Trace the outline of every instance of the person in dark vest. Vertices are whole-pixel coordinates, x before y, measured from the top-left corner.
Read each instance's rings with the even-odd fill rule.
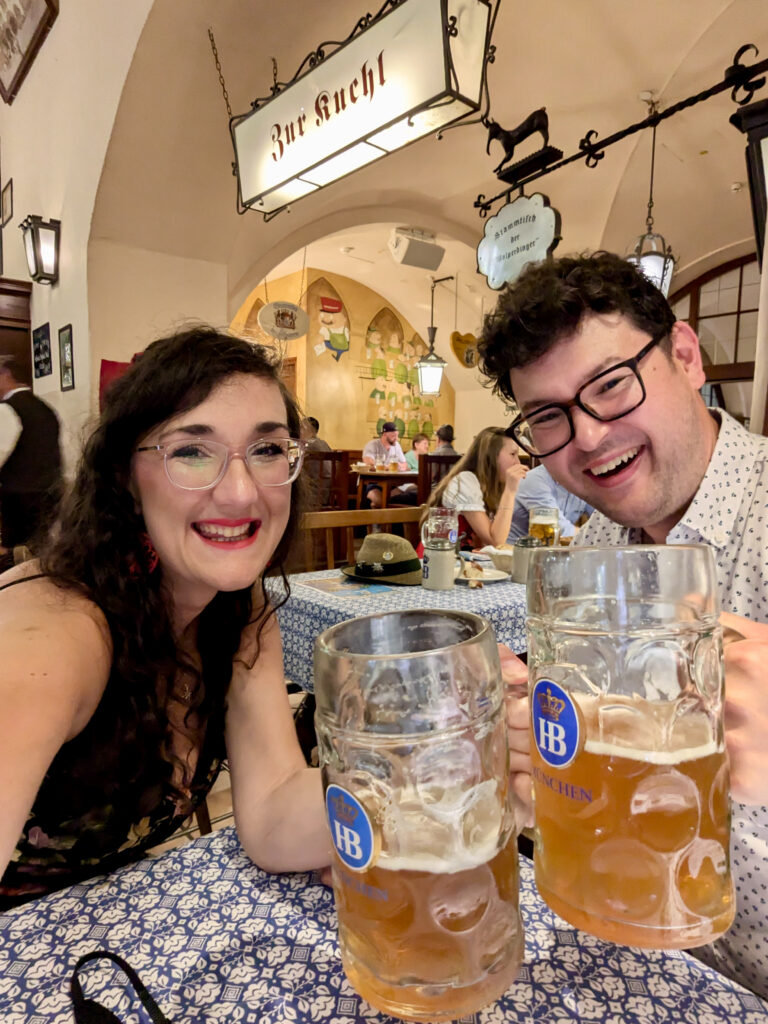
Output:
[[[0,562],[12,561],[12,549],[19,546],[34,547],[36,536],[42,532],[58,504],[62,487],[61,455],[59,441],[59,422],[55,412],[17,378],[18,369],[13,356],[0,354]]]

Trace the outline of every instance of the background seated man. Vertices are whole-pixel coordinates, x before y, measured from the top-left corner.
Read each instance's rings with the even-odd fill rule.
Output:
[[[408,467],[405,456],[399,442],[399,432],[395,423],[390,420],[382,424],[379,438],[371,440],[365,445],[362,455],[363,462],[373,468],[385,467],[390,468],[394,465],[401,471],[406,471]],[[380,485],[375,481],[368,484],[366,488],[366,496],[371,508],[382,508],[382,490]]]
[[[435,449],[435,454],[446,455],[452,455],[459,454],[453,446],[454,436],[454,431],[451,424],[443,424],[437,429],[436,434],[438,443]]]
[[[507,540],[509,544],[528,534],[530,509],[541,506],[557,507],[559,511],[560,533],[561,537],[573,537],[576,530],[593,512],[592,506],[557,483],[549,473],[544,465],[539,465],[529,471],[525,478],[521,481],[516,492],[512,523]]]
[[[58,418],[53,409],[33,393],[31,388],[21,380],[21,372],[14,357],[9,354],[0,354],[0,534],[3,542],[0,548],[0,571],[13,565],[13,548],[34,548],[37,541],[42,540],[48,524],[56,512],[63,487]]]
[[[314,506],[320,507],[328,503],[330,495],[332,470],[330,462],[311,459],[306,459],[303,471],[309,482],[308,489],[308,496],[310,503]],[[319,428],[319,421],[314,417],[309,416],[301,420],[300,436],[306,443],[305,452],[326,452],[332,450],[330,445],[323,439],[318,436]]]

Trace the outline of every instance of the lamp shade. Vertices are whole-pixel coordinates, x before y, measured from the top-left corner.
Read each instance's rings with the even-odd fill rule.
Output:
[[[60,220],[45,221],[42,217],[35,215],[28,215],[20,225],[23,235],[29,273],[32,280],[41,283],[54,284],[59,280]]]
[[[431,350],[427,355],[423,356],[416,364],[419,390],[422,395],[439,395],[446,361]]]
[[[650,233],[640,237],[634,250],[626,259],[633,264],[661,291],[664,296],[668,296],[675,265],[675,261],[670,248],[666,244],[662,236],[654,233]]]

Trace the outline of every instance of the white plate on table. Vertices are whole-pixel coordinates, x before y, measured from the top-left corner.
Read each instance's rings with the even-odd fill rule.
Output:
[[[510,574],[494,568],[487,568],[483,564],[483,572],[481,577],[472,577],[485,584],[499,582],[510,579]],[[462,575],[455,577],[455,582],[467,585],[473,580]]]

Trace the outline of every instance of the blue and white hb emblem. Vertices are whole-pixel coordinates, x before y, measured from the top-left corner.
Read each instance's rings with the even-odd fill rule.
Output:
[[[333,843],[340,858],[347,867],[357,871],[362,871],[370,865],[374,854],[374,837],[372,825],[362,804],[350,793],[336,784],[331,784],[326,791],[326,807]]]
[[[531,698],[531,710],[534,738],[538,750],[545,763],[552,767],[563,768],[571,763],[579,750],[580,726],[576,707],[568,691],[553,681],[546,679],[539,679],[534,685]]]

